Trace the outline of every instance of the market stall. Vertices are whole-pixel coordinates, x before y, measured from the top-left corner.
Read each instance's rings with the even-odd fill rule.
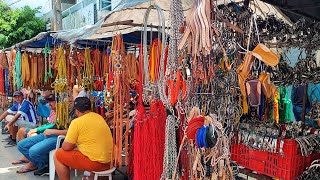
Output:
[[[0,88],[2,95],[17,89],[23,88],[37,90],[54,90],[57,102],[57,119],[64,119],[59,122],[59,126],[67,126],[70,119],[70,104],[74,85],[83,88],[92,101],[92,109],[104,117],[112,130],[114,143],[112,165],[116,167],[127,166],[127,175],[134,179],[234,179],[239,176],[240,166],[270,177],[288,180],[297,178],[314,160],[319,159],[320,143],[319,127],[320,97],[319,82],[320,60],[315,57],[320,46],[319,22],[310,23],[303,20],[292,20],[268,4],[261,1],[255,1],[248,4],[236,1],[225,2],[205,0],[191,1],[172,0],[172,1],[159,0],[140,4],[112,12],[103,20],[94,25],[71,31],[41,33],[34,39],[20,43],[14,48],[0,54],[0,63],[4,69],[10,69],[5,77],[0,77],[0,82],[10,82],[6,88]],[[296,51],[298,56],[289,55]]]

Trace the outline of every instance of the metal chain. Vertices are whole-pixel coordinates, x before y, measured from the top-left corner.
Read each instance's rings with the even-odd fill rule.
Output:
[[[184,18],[181,0],[172,0],[170,6],[170,13],[169,17],[170,21],[169,23],[171,28],[169,33],[170,35],[169,47],[168,52],[168,59],[166,68],[166,73],[169,73],[176,68],[177,68],[178,52],[178,44],[182,36],[180,33],[180,28],[184,22]],[[164,64],[162,60],[160,63],[160,79],[158,85],[159,92],[160,98],[164,104],[168,107],[170,106],[170,93],[167,97],[166,94],[166,90],[167,78],[171,78],[164,75]]]
[[[172,115],[168,115],[166,121],[166,130],[165,134],[166,136],[165,143],[165,147],[163,163],[163,171],[161,176],[161,180],[170,180],[175,167],[175,162],[177,157],[177,153],[176,134],[176,130],[175,128],[176,124],[176,120]]]
[[[170,37],[168,53],[167,72],[170,72],[170,70],[174,70],[174,68],[177,68],[177,61],[179,53],[178,52],[178,45],[182,35],[180,32],[180,29],[183,24],[184,20],[184,18],[181,0],[172,0],[170,6],[170,33]]]

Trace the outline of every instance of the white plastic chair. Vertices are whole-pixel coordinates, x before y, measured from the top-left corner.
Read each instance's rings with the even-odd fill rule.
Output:
[[[94,180],[98,180],[98,177],[102,176],[106,176],[109,177],[109,180],[112,180],[112,173],[117,169],[114,167],[108,170],[96,172],[95,171],[92,173],[96,174],[94,176]]]
[[[55,149],[51,151],[50,150],[49,157],[49,176],[50,180],[54,180],[55,178],[55,167],[53,157],[55,152],[59,147],[60,149],[61,141],[66,138],[65,137],[64,135],[59,135],[57,139],[56,145],[56,149]],[[77,170],[75,170],[75,176],[77,176]]]
[[[51,151],[50,150],[49,157],[49,176],[50,180],[54,180],[55,178],[55,167],[53,157],[54,154],[57,149],[60,148],[61,142],[64,138],[65,140],[65,136],[61,135],[59,135],[57,139],[56,147],[57,148]],[[103,171],[96,172],[92,172],[96,175],[94,175],[94,180],[98,180],[98,177],[103,177],[101,176],[108,177],[109,177],[109,180],[112,180],[112,174],[116,169],[114,166],[113,168]],[[75,168],[75,178],[77,175],[77,171]]]

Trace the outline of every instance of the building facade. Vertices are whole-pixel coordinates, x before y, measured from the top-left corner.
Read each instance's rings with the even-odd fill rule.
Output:
[[[62,28],[63,30],[80,28],[86,25],[92,25],[94,24],[104,17],[119,5],[119,3],[122,3],[126,1],[131,1],[129,0],[61,0],[62,20]],[[52,10],[42,16],[48,22],[47,26],[47,30],[52,30],[51,25],[52,24],[53,10]],[[53,4],[51,4],[51,9],[53,9]]]

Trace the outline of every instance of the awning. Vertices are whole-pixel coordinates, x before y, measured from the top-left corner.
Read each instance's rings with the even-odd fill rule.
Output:
[[[142,3],[132,7],[125,7],[120,10],[114,11],[105,17],[105,20],[101,26],[94,35],[87,38],[88,39],[101,39],[114,36],[116,33],[127,34],[137,31],[142,31],[143,22],[146,11],[150,5],[155,4],[159,6],[163,11],[165,18],[166,26],[168,26],[169,15],[170,5],[170,1],[166,0],[155,0],[151,2]],[[158,16],[157,12],[154,8],[149,15],[148,22],[148,26],[158,27],[159,25]],[[184,14],[186,16],[194,3],[194,0],[183,0],[182,3]]]
[[[14,47],[23,48],[43,48],[47,44],[51,47],[53,47],[55,45],[59,44],[63,42],[62,40],[56,39],[50,35],[52,35],[53,34],[57,32],[51,31],[47,32],[42,32],[37,35],[34,37],[28,40],[23,41],[14,45]]]
[[[306,19],[308,23],[315,21],[319,22],[320,20],[320,1],[318,0],[283,0],[281,1],[277,0],[261,0],[272,5],[278,8],[287,16],[294,22],[298,21],[299,19],[304,18]]]

